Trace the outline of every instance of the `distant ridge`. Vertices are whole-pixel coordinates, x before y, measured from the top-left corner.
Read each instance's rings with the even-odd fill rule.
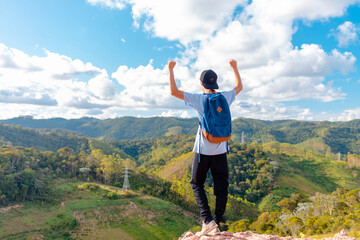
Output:
[[[360,119],[344,122],[316,121],[282,120],[268,121],[255,119],[243,118],[238,118],[233,120],[233,135],[232,140],[240,142],[243,134],[246,143],[256,142],[261,143],[265,143],[274,141],[282,143],[298,144],[302,147],[324,154],[329,151],[336,153],[347,154],[348,152],[360,154]],[[194,118],[187,119],[171,117],[152,117],[148,118],[126,117],[102,120],[94,118],[66,119],[61,118],[43,119],[35,119],[30,116],[24,116],[1,121],[3,123],[36,129],[52,129],[52,131],[60,131],[59,129],[70,130],[72,134],[77,133],[80,135],[95,138],[121,140],[148,139],[172,135],[194,135],[198,126],[198,120]]]
[[[52,118],[50,119],[35,119],[29,116],[23,116],[6,120],[1,120],[3,123],[36,129],[65,129],[77,132],[88,137],[108,139],[126,140],[135,139],[146,139],[159,137],[173,133],[168,133],[169,129],[177,134],[191,134],[195,132],[197,125],[197,121],[195,118],[189,119],[166,117],[137,118],[135,117],[124,117],[113,119],[108,119],[102,120],[88,117],[77,119]],[[178,127],[173,130],[172,127]]]

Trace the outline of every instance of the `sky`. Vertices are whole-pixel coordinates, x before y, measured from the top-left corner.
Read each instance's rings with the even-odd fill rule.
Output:
[[[206,69],[213,69],[218,75],[219,91],[231,90],[235,84],[234,74],[229,64],[230,59],[236,59],[244,87],[231,106],[232,118],[242,117],[266,120],[289,119],[321,121],[346,121],[360,118],[360,0],[229,0],[225,1],[211,0],[53,0],[0,0],[0,119],[29,115],[37,119],[60,117],[69,119],[87,117],[103,119],[127,116],[147,117],[156,116],[195,117],[197,112],[169,94],[167,62],[172,59],[177,62],[174,72],[178,88],[186,92],[201,93],[199,74]]]

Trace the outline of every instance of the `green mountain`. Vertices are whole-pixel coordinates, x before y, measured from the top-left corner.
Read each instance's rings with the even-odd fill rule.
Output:
[[[350,152],[359,154],[360,150],[359,146],[360,140],[360,120],[354,120],[346,122],[331,122],[325,121],[321,122],[309,121],[285,120],[271,121],[264,121],[251,119],[240,118],[233,120],[234,141],[241,141],[242,133],[244,133],[246,143],[247,142],[252,142],[265,143],[274,141],[282,143],[298,144],[303,146],[312,148],[314,150],[325,154],[328,151],[335,153],[339,152],[343,154]]]
[[[119,140],[124,139],[130,140],[131,139],[149,139],[171,134],[191,134],[196,131],[196,128],[198,124],[195,119],[167,118],[161,117],[143,118],[129,117],[101,120],[93,118],[87,118],[73,119],[69,120],[60,118],[46,119],[34,119],[28,116],[26,117],[20,117],[6,120],[2,120],[3,123],[15,125],[19,125],[23,127],[38,129],[65,129],[80,133],[89,137],[107,139],[115,139]]]
[[[138,225],[142,228],[141,232],[157,240],[156,231],[163,232],[166,227],[157,225],[168,222],[180,231],[178,226],[170,216],[150,223],[145,221],[114,216],[113,212],[120,211],[119,206],[123,203],[137,209],[148,208],[151,213],[153,208],[160,209],[170,202],[192,212],[198,212],[190,184],[190,180],[194,135],[179,134],[178,126],[170,127],[164,135],[157,138],[130,140],[106,140],[74,135],[67,131],[37,130],[4,124],[0,124],[1,143],[0,152],[0,207],[15,203],[30,204],[28,212],[23,212],[25,220],[15,214],[0,220],[1,225],[15,220],[25,224],[32,215],[38,219],[49,219],[45,222],[39,221],[39,225],[32,223],[34,228],[28,228],[19,232],[12,230],[7,231],[7,238],[24,238],[31,234],[36,237],[40,234],[52,238],[79,236],[93,236],[103,229],[111,234],[120,230],[137,240],[134,229],[128,226]],[[251,124],[259,129],[253,133],[254,139],[261,129],[277,140],[292,141],[292,143],[274,141],[243,144],[236,141],[237,135],[229,142],[230,150],[228,156],[230,192],[226,217],[235,224],[239,219],[247,218],[246,228],[261,232],[282,230],[270,222],[286,213],[284,209],[295,209],[298,204],[320,196],[328,196],[341,189],[343,197],[336,197],[338,218],[335,227],[340,227],[344,218],[343,213],[351,212],[358,201],[356,193],[352,193],[351,198],[346,198],[345,192],[360,189],[360,156],[353,152],[342,156],[338,162],[338,155],[331,152],[330,143],[337,147],[341,144],[358,149],[355,145],[357,133],[353,122],[343,123],[327,123],[327,127],[309,123],[285,121],[269,122],[238,119],[233,124]],[[134,194],[147,195],[163,199],[149,207],[143,197],[117,196],[121,193],[108,186],[121,187],[123,180],[123,170],[126,165],[130,170],[130,184]],[[57,191],[58,181],[90,182],[79,189],[59,183],[65,191]],[[211,207],[215,205],[212,182],[210,175],[205,184]],[[317,232],[336,231],[326,225],[308,232],[312,234]],[[60,202],[65,202],[64,212],[58,213],[51,206],[55,205],[58,210]],[[54,210],[49,212],[33,205],[39,203],[47,203],[46,207]],[[95,211],[102,206],[109,206],[111,214],[102,209],[99,217]],[[91,184],[95,182],[106,184],[107,192]],[[87,232],[85,231],[95,217],[97,227]],[[307,129],[311,129],[306,133],[302,133],[300,124],[308,124]],[[326,221],[322,217],[324,212],[317,212],[316,221]],[[358,226],[356,220],[350,219],[347,224]],[[79,195],[79,198],[67,204],[67,200]],[[293,136],[301,135],[309,135],[299,140]],[[68,214],[78,210],[80,216]],[[36,213],[49,213],[50,218]],[[301,227],[306,223],[295,219]],[[291,229],[284,229],[283,233],[290,234]],[[117,229],[120,223],[125,224],[123,228]],[[266,213],[274,217],[262,217]],[[342,132],[344,128],[352,131]],[[84,220],[84,227],[79,227]],[[348,134],[355,139],[347,138]],[[86,191],[92,192],[90,197]],[[256,224],[251,228],[250,223]],[[131,198],[130,202],[124,200]]]
[[[78,152],[89,148],[89,142],[87,138],[75,135],[71,135],[65,130],[57,133],[48,131],[31,129],[32,128],[24,128],[20,126],[16,126],[0,123],[0,143],[10,143],[15,146],[22,146],[28,148],[33,147],[39,150],[44,151],[48,150],[55,151],[61,148],[66,147],[70,147],[74,150]]]
[[[243,129],[261,125],[264,126],[251,136],[256,143],[256,135],[264,131],[264,135],[273,136],[277,141],[265,143],[259,143],[255,148],[247,144],[254,151],[264,152],[267,157],[262,160],[268,164],[280,164],[276,180],[280,187],[287,187],[294,188],[298,192],[311,195],[317,192],[327,193],[333,191],[338,187],[356,188],[358,180],[357,173],[347,170],[347,162],[352,166],[359,166],[360,161],[356,154],[359,150],[356,121],[341,123],[324,122],[329,126],[325,127],[319,123],[292,121],[263,121],[247,119],[238,119],[234,121],[235,131],[233,140],[230,142],[231,150],[229,157],[229,161],[234,170],[231,175],[238,177],[232,181],[247,189],[251,184],[245,183],[247,178],[251,181],[257,178],[256,174],[249,178],[245,176],[239,179],[241,171],[249,171],[250,167],[239,170],[238,166],[243,165],[245,159],[241,156],[245,154],[247,159],[254,161],[255,169],[260,169],[259,160],[259,154],[248,156],[253,153],[249,150],[245,152],[236,143],[238,129]],[[0,123],[0,143],[6,144],[10,142],[13,146],[33,147],[41,151],[49,151],[56,152],[60,149],[67,147],[78,153],[90,154],[99,149],[106,155],[118,154],[120,158],[131,160],[139,171],[143,171],[147,174],[171,181],[176,180],[181,180],[185,175],[190,173],[194,135],[178,134],[149,139],[129,140],[103,140],[74,135],[59,131],[55,132],[25,128]],[[339,155],[342,162],[338,162],[339,156],[331,150],[346,147],[353,149],[350,153]],[[300,165],[289,165],[295,158],[302,159]],[[305,165],[313,167],[303,172],[298,171]],[[310,136],[309,138],[293,137],[301,134]],[[266,193],[258,193],[254,194],[259,197]],[[167,120],[167,118],[158,118],[158,120]],[[327,175],[332,172],[333,178]],[[245,197],[245,193],[241,193],[241,197]],[[304,133],[305,126],[308,131]],[[299,187],[305,185],[309,187]]]
[[[300,146],[310,148],[317,152],[325,154],[328,152],[345,154],[352,153],[360,154],[360,120],[354,120],[346,122],[312,121],[284,120],[270,121],[242,118],[233,119],[233,141],[241,142],[243,135],[245,142],[250,143],[254,142],[261,143],[265,143],[274,141],[282,143],[296,144]],[[78,133],[83,136],[112,140],[128,140],[157,138],[162,136],[181,135],[194,135],[198,125],[197,118],[188,119],[159,117],[145,118],[126,117],[102,120],[91,118],[72,119],[68,120],[59,118],[49,119],[34,119],[30,117],[21,117],[1,121],[9,124],[38,129],[52,129],[51,133],[56,132],[64,135]],[[67,133],[65,130],[72,131]],[[47,132],[50,130],[41,130]]]
[[[5,145],[20,146],[26,148],[34,148],[40,151],[50,151],[55,152],[66,147],[72,149],[75,153],[86,152],[90,152],[94,150],[101,149],[106,154],[119,154],[123,158],[128,158],[132,159],[132,157],[123,152],[121,149],[115,147],[107,141],[80,136],[73,134],[69,130],[55,129],[51,131],[40,129],[23,128],[19,126],[16,126],[0,123],[0,145]]]

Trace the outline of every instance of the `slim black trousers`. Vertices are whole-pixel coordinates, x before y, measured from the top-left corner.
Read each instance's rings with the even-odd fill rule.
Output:
[[[193,190],[197,204],[200,209],[200,214],[203,220],[206,224],[214,219],[218,223],[223,220],[223,216],[225,212],[226,208],[228,194],[229,178],[229,173],[226,153],[218,155],[206,155],[200,154],[200,163],[198,153],[196,153],[193,161],[191,177],[191,186]],[[206,194],[204,189],[204,185],[206,178],[209,169],[212,175],[214,183],[214,194],[216,197],[215,215],[214,218],[212,217]]]

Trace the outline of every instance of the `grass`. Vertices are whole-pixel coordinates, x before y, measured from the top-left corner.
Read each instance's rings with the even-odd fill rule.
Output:
[[[104,185],[98,185],[97,190],[83,190],[77,189],[76,185],[83,184],[80,182],[57,181],[55,189],[56,195],[63,197],[52,204],[47,204],[36,202],[28,202],[22,207],[0,214],[0,222],[1,228],[0,235],[0,239],[36,239],[40,238],[53,239],[92,239],[96,238],[103,239],[125,239],[177,239],[181,234],[197,224],[197,215],[188,212],[173,204],[159,199],[134,192],[126,193],[120,189]],[[102,196],[110,191],[116,191],[121,198],[113,200],[109,200]]]
[[[84,234],[81,237],[81,239],[87,240],[88,239],[108,239],[127,240],[132,240],[136,239],[134,238],[126,233],[126,232],[119,228],[110,228],[112,229],[107,228],[105,229],[98,229],[97,231]]]
[[[193,157],[194,153],[193,152],[190,152],[183,154],[180,156],[173,159],[165,165],[159,168],[156,172],[157,175],[162,178],[171,181],[176,180],[180,180],[186,173],[188,169],[191,165],[193,161]]]
[[[329,161],[327,164],[326,171],[327,175],[332,176],[334,179],[335,183],[344,188],[353,189],[355,189],[360,188],[360,169],[355,167],[353,168],[349,167],[348,163],[347,162],[339,161]]]
[[[317,137],[319,138],[312,138],[308,139],[303,142],[294,145],[301,148],[305,148],[305,149],[313,151],[318,153],[325,154],[328,152],[331,152],[331,148],[324,142],[323,138]]]
[[[326,193],[322,187],[312,182],[300,175],[294,174],[290,176],[280,175],[277,179],[279,182],[280,186],[294,188],[298,192],[307,195],[315,195],[316,192]]]
[[[311,150],[298,147],[294,145],[274,143],[264,144],[264,148],[269,151],[269,155],[272,160],[278,162],[280,166],[277,176],[280,186],[293,188],[298,190],[300,193],[304,193],[312,195],[316,192],[329,193],[336,190],[336,188],[345,188],[354,189],[360,187],[360,169],[354,168],[350,168],[347,162],[337,161],[333,159],[333,154],[324,155],[313,152]]]
[[[129,235],[130,235],[135,239],[141,239],[145,240],[150,239],[148,240],[155,239],[161,239],[160,237],[150,231],[152,230],[148,228],[145,223],[136,219],[124,219],[125,224],[121,225],[118,226],[123,230]]]

